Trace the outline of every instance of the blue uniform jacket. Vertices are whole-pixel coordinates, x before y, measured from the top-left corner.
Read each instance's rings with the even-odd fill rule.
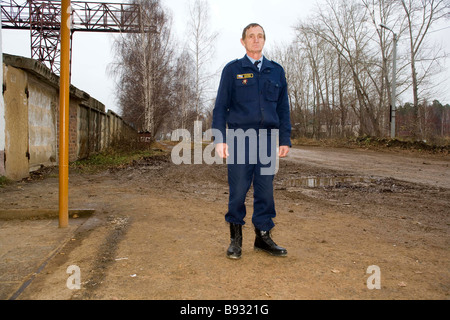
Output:
[[[220,131],[226,143],[226,126],[230,129],[279,129],[279,144],[291,146],[290,133],[291,135],[290,112],[286,79],[284,69],[277,63],[264,58],[260,71],[251,62],[245,55],[242,59],[237,59],[227,64],[223,70],[213,113],[212,128]],[[215,142],[220,143],[220,137],[216,137]]]

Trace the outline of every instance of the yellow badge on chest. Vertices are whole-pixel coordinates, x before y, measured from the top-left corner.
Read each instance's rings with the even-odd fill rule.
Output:
[[[254,74],[252,73],[248,73],[246,74],[239,74],[237,75],[237,79],[246,79],[253,78],[254,76]]]

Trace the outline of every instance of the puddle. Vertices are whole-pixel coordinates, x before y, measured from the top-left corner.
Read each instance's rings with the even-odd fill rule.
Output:
[[[340,183],[351,183],[349,184],[358,183],[374,183],[377,179],[367,177],[343,176],[336,176],[334,177],[309,177],[293,178],[283,181],[283,186],[288,187],[301,187],[310,188],[327,187],[331,187],[335,186]]]

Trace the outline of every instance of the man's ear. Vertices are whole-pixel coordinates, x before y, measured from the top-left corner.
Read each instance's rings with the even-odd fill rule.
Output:
[[[243,46],[245,46],[244,41],[241,37],[240,41]]]

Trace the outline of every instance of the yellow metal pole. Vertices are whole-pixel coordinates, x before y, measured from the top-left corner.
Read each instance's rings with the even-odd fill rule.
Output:
[[[68,168],[69,160],[69,105],[70,75],[70,0],[62,0],[61,5],[61,30],[60,28],[61,42],[60,71],[60,112],[59,135],[59,227],[64,228],[68,226],[68,188],[69,172]]]

